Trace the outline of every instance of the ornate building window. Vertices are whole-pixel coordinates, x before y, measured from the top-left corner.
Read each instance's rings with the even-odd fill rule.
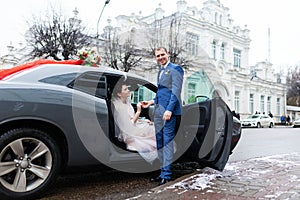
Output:
[[[216,52],[217,42],[214,40],[212,43],[212,58],[216,60]]]
[[[265,102],[265,96],[263,95],[261,95],[260,100],[260,112],[263,113],[264,112]]]
[[[221,60],[225,60],[225,45],[223,42],[220,49],[220,58]]]
[[[237,68],[241,67],[241,50],[235,49],[234,47],[233,51],[234,61],[234,65],[233,66],[235,67],[239,67]]]
[[[254,112],[254,94],[250,94],[249,99],[249,110],[252,115]]]
[[[240,91],[235,91],[234,102],[234,107],[236,112],[239,112],[240,108],[239,110],[240,100]]]
[[[268,96],[267,99],[267,111],[268,113],[271,112],[271,96]]]
[[[187,33],[187,49],[186,47],[187,51],[187,54],[193,56],[197,56],[198,54],[198,50],[199,36],[195,34],[189,33]]]
[[[276,101],[276,114],[279,115],[280,115],[280,98],[277,98]]]
[[[215,16],[215,24],[219,24],[217,23],[218,19],[218,13],[216,11]]]

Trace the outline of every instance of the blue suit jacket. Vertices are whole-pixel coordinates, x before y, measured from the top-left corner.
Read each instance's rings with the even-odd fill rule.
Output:
[[[164,109],[172,112],[172,115],[181,115],[181,105],[182,107],[181,98],[181,94],[183,79],[184,72],[181,66],[174,64],[170,62],[165,68],[163,73],[159,79],[159,73],[157,78],[158,82],[157,81],[158,90],[154,99],[154,104],[158,104],[160,108],[162,106]]]

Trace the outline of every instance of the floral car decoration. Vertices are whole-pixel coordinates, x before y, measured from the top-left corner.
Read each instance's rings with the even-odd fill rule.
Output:
[[[89,66],[93,66],[96,67],[100,64],[101,58],[97,52],[96,50],[90,50],[82,49],[84,50],[80,50],[77,55],[78,55],[79,59],[84,61],[83,65]]]

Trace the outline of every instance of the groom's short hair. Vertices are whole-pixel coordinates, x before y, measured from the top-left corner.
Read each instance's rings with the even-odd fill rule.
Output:
[[[164,50],[167,54],[168,53],[167,49],[164,47],[158,47],[153,51],[153,55],[155,55],[155,52],[160,50]]]

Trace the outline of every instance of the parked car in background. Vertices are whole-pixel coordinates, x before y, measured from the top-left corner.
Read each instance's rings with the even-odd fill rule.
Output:
[[[300,127],[300,118],[296,118],[292,123],[292,127],[295,128]]]
[[[243,128],[250,127],[256,127],[258,128],[267,127],[271,128],[274,127],[275,121],[274,123],[274,119],[265,114],[255,114],[248,117],[249,118],[243,119],[241,120],[241,124]]]
[[[160,165],[148,164],[137,151],[127,150],[125,142],[116,137],[117,129],[114,122],[113,111],[111,100],[114,87],[119,80],[125,79],[132,92],[132,105],[136,108],[136,103],[142,100],[148,100],[154,97],[157,90],[156,85],[139,76],[123,72],[107,67],[99,67],[83,66],[71,61],[59,62],[37,61],[0,72],[0,190],[0,194],[12,199],[32,199],[39,198],[54,183],[58,176],[70,167],[104,166],[131,173],[141,173],[158,170]],[[174,155],[174,159],[197,162],[204,167],[209,167],[219,170],[223,170],[231,153],[239,140],[241,132],[239,120],[233,118],[232,112],[223,100],[215,94],[214,89],[205,72],[201,71],[197,74],[201,76],[208,88],[203,88],[202,100],[183,105],[181,122],[175,138],[177,149]],[[151,120],[153,116],[153,105],[147,109],[142,110],[141,116]]]

